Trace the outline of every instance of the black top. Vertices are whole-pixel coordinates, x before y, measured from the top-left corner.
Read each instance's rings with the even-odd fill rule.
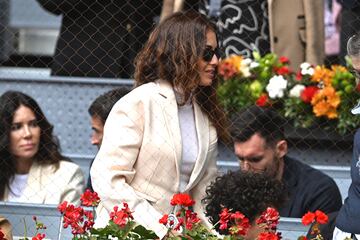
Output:
[[[300,218],[309,211],[315,212],[316,210],[320,210],[327,214],[337,211],[342,207],[342,199],[338,188],[335,182],[332,178],[320,171],[299,161],[286,156],[284,160],[285,162],[283,180],[288,192],[289,198],[285,205],[280,210],[280,216],[285,217],[293,217]]]
[[[268,9],[267,1],[260,0],[242,1],[236,1],[224,0],[221,4],[220,14],[218,23],[220,35],[222,38],[222,46],[224,47],[225,53],[228,56],[232,54],[240,54],[251,58],[251,50],[256,49],[263,55],[270,52],[269,32]]]
[[[83,0],[37,0],[45,9],[55,14],[62,14],[62,23],[60,33],[52,66],[52,74],[66,76],[109,77],[116,77],[129,78],[133,74],[134,68],[133,62],[136,55],[146,41],[150,32],[154,25],[154,19],[160,15],[162,1],[157,0],[153,1],[148,0],[138,1],[129,0],[125,1],[99,0],[95,1]]]
[[[357,234],[360,234],[360,223],[359,225],[360,217],[360,159],[359,155],[360,151],[360,130],[357,130],[354,139],[353,154],[353,158],[351,164],[351,179],[352,181],[348,193],[348,197],[345,199],[344,204],[338,214],[336,221],[336,227],[345,232]]]

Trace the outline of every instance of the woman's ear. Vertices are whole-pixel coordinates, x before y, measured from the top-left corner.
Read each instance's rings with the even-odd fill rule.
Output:
[[[280,140],[276,145],[276,152],[279,158],[283,158],[287,153],[288,152],[288,148],[287,141],[285,140]]]

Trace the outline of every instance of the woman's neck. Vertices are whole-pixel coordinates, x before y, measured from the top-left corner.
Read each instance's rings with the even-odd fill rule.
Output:
[[[33,162],[33,159],[17,159],[16,162],[16,174],[25,174],[29,173],[31,167]]]

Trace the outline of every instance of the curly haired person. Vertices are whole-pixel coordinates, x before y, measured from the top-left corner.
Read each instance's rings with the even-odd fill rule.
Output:
[[[236,172],[229,172],[223,176],[217,177],[215,181],[206,190],[206,196],[203,200],[203,202],[206,206],[206,216],[208,216],[212,224],[214,224],[217,231],[221,234],[227,234],[227,232],[219,229],[219,224],[215,225],[219,220],[219,215],[224,207],[234,212],[238,211],[245,215],[249,220],[252,225],[244,239],[248,240],[255,239],[264,230],[256,224],[256,220],[269,206],[277,209],[282,205],[285,200],[284,187],[281,182],[265,174],[240,171]]]

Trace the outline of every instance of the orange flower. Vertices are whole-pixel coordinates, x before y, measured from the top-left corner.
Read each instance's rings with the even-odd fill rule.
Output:
[[[323,82],[325,86],[331,86],[331,82],[334,75],[335,74],[334,71],[331,70],[323,66],[316,66],[314,69],[314,73],[312,76],[311,80],[315,82]]]
[[[328,86],[316,92],[316,93],[313,98],[312,97],[311,103],[313,106],[313,110],[314,114],[318,117],[324,116],[328,118],[329,119],[333,119],[338,117],[337,111],[337,107],[338,107],[341,101],[340,102],[340,97],[336,92],[334,88],[330,86]]]

